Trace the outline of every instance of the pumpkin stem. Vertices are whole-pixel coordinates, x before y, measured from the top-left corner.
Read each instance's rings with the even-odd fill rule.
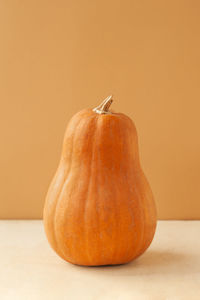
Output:
[[[112,95],[110,96],[108,96],[100,105],[93,109],[93,111],[99,114],[107,114],[112,113],[109,110],[109,108],[113,101],[112,99]]]

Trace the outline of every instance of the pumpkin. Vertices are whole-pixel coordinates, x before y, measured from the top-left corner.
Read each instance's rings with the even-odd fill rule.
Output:
[[[143,253],[149,246],[154,236],[156,225],[156,209],[151,189],[143,172],[140,165],[138,149],[138,139],[135,125],[129,117],[121,113],[115,113],[109,110],[112,100],[111,96],[95,109],[84,109],[73,116],[68,125],[66,130],[60,162],[47,194],[44,210],[44,226],[49,243],[59,256],[70,263],[88,266],[123,264],[131,261]]]

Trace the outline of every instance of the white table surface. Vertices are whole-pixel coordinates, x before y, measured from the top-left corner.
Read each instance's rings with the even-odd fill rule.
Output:
[[[149,249],[139,258],[133,262],[125,265],[104,267],[82,267],[69,264],[57,256],[50,247],[46,239],[43,228],[42,221],[1,221],[0,222],[0,299],[25,300],[47,300],[58,300],[62,299],[73,300],[152,300],[200,300],[200,221],[159,221],[157,231],[153,242]]]

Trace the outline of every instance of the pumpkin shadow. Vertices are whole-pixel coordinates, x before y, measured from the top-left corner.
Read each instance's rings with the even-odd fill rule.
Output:
[[[156,250],[149,250],[140,257],[133,261],[129,263],[121,265],[113,265],[93,267],[84,267],[84,272],[86,271],[91,272],[98,273],[98,275],[109,276],[129,276],[150,275],[157,274],[155,275],[161,274],[161,275],[169,273],[181,273],[184,267],[187,266],[187,256],[184,254],[175,252]]]

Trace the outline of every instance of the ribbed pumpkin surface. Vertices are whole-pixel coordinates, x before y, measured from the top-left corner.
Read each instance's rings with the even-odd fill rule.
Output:
[[[126,263],[143,253],[150,244],[154,235],[156,224],[156,211],[152,193],[149,185],[140,166],[138,150],[138,142],[136,129],[131,119],[123,114],[117,113],[99,114],[90,109],[77,113],[70,121],[66,130],[61,158],[57,171],[50,186],[46,199],[44,211],[44,221],[45,229],[49,242],[54,250],[64,259],[72,263],[82,265],[101,265]]]

